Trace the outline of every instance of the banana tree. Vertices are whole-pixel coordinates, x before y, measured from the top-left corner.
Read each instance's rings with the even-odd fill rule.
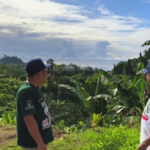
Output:
[[[63,119],[68,121],[68,119],[70,120],[75,120],[82,121],[80,120],[84,121],[86,117],[89,117],[89,115],[86,110],[84,106],[84,101],[82,96],[80,92],[75,88],[70,86],[71,85],[59,84],[58,86],[61,94],[60,96],[61,98],[60,102],[63,101],[65,101],[65,103],[61,103],[58,105],[56,105],[54,117],[54,122],[56,122]],[[74,121],[71,122],[74,123],[72,122],[76,123]]]
[[[77,91],[80,93],[83,103],[84,101],[84,106],[90,115],[93,115],[93,113],[100,113],[105,114],[107,110],[106,111],[107,102],[110,98],[111,100],[111,96],[107,94],[98,94],[98,89],[99,83],[101,80],[105,83],[106,83],[106,79],[103,77],[99,78],[101,77],[98,78],[97,85],[95,91],[95,96],[91,96],[82,85],[81,83],[77,82],[71,78],[70,77],[66,77],[71,81],[69,82],[73,82],[76,86]]]
[[[81,86],[80,83],[79,83],[74,80],[69,78],[69,77],[67,78],[71,80],[70,81],[74,82],[76,86],[76,88],[74,87],[72,87],[68,85],[61,84],[57,85],[59,86],[59,91],[62,91],[63,94],[67,96],[68,95],[69,97],[69,95],[73,97],[71,98],[74,98],[69,101],[75,102],[79,102],[80,104],[81,105],[85,107],[86,110],[87,108],[87,111],[92,113],[93,112],[94,112],[95,105],[95,101],[91,101],[91,99],[88,100],[88,99],[90,96],[88,92],[87,93],[86,89]]]
[[[116,87],[114,96],[117,96],[117,104],[114,108],[116,111],[120,113],[121,112],[124,110],[127,110],[128,112],[134,109],[138,108],[142,111],[144,107],[145,102],[145,98],[143,94],[145,87],[147,88],[147,84],[144,79],[144,75],[139,73],[142,71],[140,70],[144,69],[144,67],[143,63],[139,63],[137,70],[137,73],[132,83],[128,85],[128,88],[124,88],[109,74],[101,69],[100,72],[100,76],[103,76],[112,83]],[[113,90],[112,92],[114,92]]]
[[[73,98],[73,94],[75,96],[78,98],[79,102],[78,103],[78,108],[79,109],[74,110],[75,106],[77,103],[77,98],[74,102],[73,100],[75,97],[72,99],[70,97],[70,101],[69,101],[62,105],[59,105],[59,110],[62,110],[67,112],[70,113],[70,110],[74,111],[74,114],[78,114],[79,117],[83,116],[85,119],[86,115],[88,117],[90,116],[92,119],[93,115],[93,114],[97,114],[101,113],[104,117],[102,109],[103,108],[100,108],[102,106],[100,102],[103,100],[105,100],[106,101],[110,99],[112,97],[106,94],[101,94],[93,96],[90,96],[86,89],[82,87],[81,83],[79,83],[72,79],[68,77],[68,79],[76,85],[76,87],[72,87],[68,85],[60,84],[59,85],[60,91],[62,91],[62,93],[69,96],[70,94]],[[104,118],[101,116],[100,115],[100,119],[95,125],[95,122],[93,122],[93,126],[94,126],[101,121]],[[94,93],[97,94],[97,91]],[[106,103],[105,106],[107,105]],[[100,100],[101,98],[102,100]],[[100,107],[98,107],[99,105]],[[78,113],[77,111],[78,110]]]

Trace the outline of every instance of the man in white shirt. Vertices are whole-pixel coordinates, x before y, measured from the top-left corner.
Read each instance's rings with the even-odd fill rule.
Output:
[[[137,149],[138,150],[150,150],[150,99],[149,99],[144,109],[141,120],[141,133],[140,144]],[[146,68],[147,69],[145,69],[142,71],[146,76],[147,81],[150,85],[150,63],[149,63]]]

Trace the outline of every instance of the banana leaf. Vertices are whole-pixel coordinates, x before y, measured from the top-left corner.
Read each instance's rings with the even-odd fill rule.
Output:
[[[116,92],[113,94],[116,94],[117,93],[120,99],[121,103],[125,105],[125,106],[129,108],[133,108],[133,107],[137,106],[137,104],[140,100],[138,96],[135,94],[129,89],[123,89],[121,85],[118,83],[116,79],[115,79],[105,71],[104,72],[101,68],[100,73],[100,75],[103,76],[108,80],[114,84],[116,88],[114,92]]]
[[[133,90],[135,86],[135,85],[139,87],[138,88],[142,90],[144,85],[143,78],[144,78],[144,74],[140,73],[142,72],[140,71],[144,69],[144,64],[141,62],[138,64],[137,73],[132,83],[129,87],[130,90]],[[138,86],[137,84],[138,82]]]
[[[80,93],[81,92],[78,92],[75,88],[68,85],[63,84],[59,84],[58,86],[59,88],[63,88],[69,91],[78,97],[81,102],[83,102],[83,99]]]
[[[107,72],[101,69],[100,69],[99,74],[100,74],[100,76],[102,76],[105,77],[107,80],[109,80],[110,82],[113,82],[113,83],[116,87],[118,84],[117,80],[107,73]],[[103,79],[104,80],[104,79]],[[106,81],[106,80],[105,81]],[[105,82],[106,83],[106,82]]]
[[[60,88],[64,88],[75,94],[81,101],[83,103],[84,103],[85,108],[92,108],[91,102],[86,100],[89,96],[90,97],[89,93],[82,87],[81,88],[80,84],[75,83],[77,84],[77,91],[75,88],[68,85],[60,84],[59,85]]]
[[[91,96],[86,99],[87,101],[92,100],[96,100],[102,98],[107,101],[110,100],[111,100],[112,97],[110,95],[106,94],[100,94],[96,96]]]

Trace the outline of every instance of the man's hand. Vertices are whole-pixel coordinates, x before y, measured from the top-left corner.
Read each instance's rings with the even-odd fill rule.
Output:
[[[150,145],[150,136],[149,136],[138,146],[137,150],[147,150],[147,149]]]
[[[143,142],[144,143],[142,143],[138,146],[137,150],[146,150],[148,146]]]
[[[38,150],[48,150],[46,145],[44,144],[40,145],[38,145]]]
[[[48,74],[47,77],[47,79],[52,75],[50,74]]]

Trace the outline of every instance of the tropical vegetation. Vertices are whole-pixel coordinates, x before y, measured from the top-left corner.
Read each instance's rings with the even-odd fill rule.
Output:
[[[52,67],[48,70],[51,74],[51,76],[44,84],[41,89],[43,92],[52,116],[52,124],[59,129],[72,134],[65,137],[63,141],[57,141],[50,145],[56,149],[71,149],[71,147],[77,145],[77,149],[85,149],[94,150],[98,149],[113,150],[126,150],[135,149],[139,142],[139,135],[140,137],[139,128],[141,115],[148,99],[149,86],[144,76],[141,72],[146,66],[149,61],[150,49],[144,51],[144,55],[140,54],[138,58],[130,59],[126,62],[121,62],[114,66],[114,68],[110,71],[98,70],[97,68],[92,70],[79,68],[76,64],[64,65],[66,64],[57,65],[53,59],[48,59],[46,63],[51,63]],[[9,124],[12,125],[16,125],[16,92],[21,85],[26,79],[25,73],[23,69],[23,64],[10,62],[10,63],[0,63],[0,75],[4,75],[0,80],[0,126]],[[5,60],[10,61],[9,57],[5,56],[1,61]],[[141,46],[147,46],[150,42],[148,41]],[[21,61],[20,58],[13,62]],[[69,143],[66,148],[65,143]],[[137,128],[132,130],[133,126]],[[70,67],[75,69],[69,70]]]

